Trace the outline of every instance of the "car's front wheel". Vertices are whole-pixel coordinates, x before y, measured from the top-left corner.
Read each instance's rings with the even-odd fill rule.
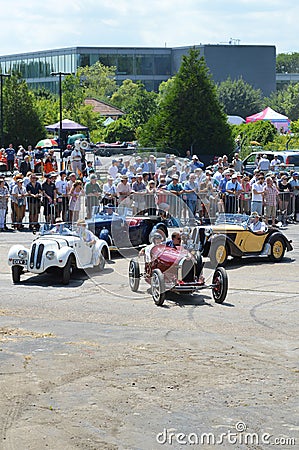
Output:
[[[22,271],[22,267],[18,266],[19,265],[15,265],[13,266],[12,267],[12,275],[13,283],[16,284],[20,282],[21,275]]]
[[[70,256],[67,261],[66,265],[62,268],[62,283],[65,285],[69,284],[73,270],[72,260],[71,256]]]
[[[152,274],[151,281],[151,290],[152,296],[154,301],[157,306],[162,306],[164,302],[166,294],[164,277],[160,269],[155,269]]]
[[[140,269],[138,261],[132,259],[129,264],[129,283],[130,287],[133,292],[137,292],[139,287],[140,281]]]
[[[276,262],[280,262],[284,256],[286,248],[285,244],[282,237],[281,236],[277,236],[271,241],[270,242],[271,248],[269,257],[271,261]]]
[[[212,291],[213,297],[216,303],[223,303],[226,297],[228,288],[228,279],[226,270],[222,267],[218,267],[215,271],[213,275],[212,285],[213,283]]]
[[[103,251],[99,256],[99,262],[98,267],[99,271],[103,271],[105,267],[105,263],[106,263],[105,257],[103,253]]]

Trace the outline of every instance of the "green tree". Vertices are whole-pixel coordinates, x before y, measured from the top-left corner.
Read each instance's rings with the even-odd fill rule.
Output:
[[[115,106],[121,109],[126,110],[127,105],[129,105],[131,100],[131,98],[135,96],[139,89],[139,85],[131,80],[132,79],[125,79],[119,87],[113,94],[111,98],[111,103]]]
[[[4,120],[5,144],[13,143],[14,147],[21,144],[24,146],[35,145],[37,141],[46,136],[46,131],[40,118],[35,106],[35,101],[34,94],[28,90],[27,83],[17,74],[12,74],[11,77],[6,79],[5,85],[3,93]]]
[[[105,142],[113,142],[120,141],[122,142],[135,140],[136,137],[135,132],[129,119],[127,118],[121,118],[110,124],[105,128],[102,134],[102,137]]]
[[[131,127],[135,130],[140,126],[146,123],[149,119],[157,110],[157,94],[154,92],[149,92],[145,89],[144,85],[140,82],[135,83],[131,80],[125,80],[119,88],[113,95],[111,99],[111,102],[126,112],[127,117],[127,121],[131,123]]]
[[[115,79],[115,75],[116,67],[112,67],[105,66],[98,61],[91,66],[82,67],[78,68],[76,76],[80,79],[80,84],[83,89],[84,94],[84,98],[90,97],[94,97],[101,100],[107,101],[107,98],[110,98],[112,94],[116,91],[117,87]]]
[[[284,53],[278,54],[276,58],[276,72],[279,73],[299,73],[299,54],[298,52],[294,52],[289,54]]]
[[[252,146],[257,142],[259,143],[261,147],[265,147],[267,144],[272,143],[277,135],[277,131],[274,125],[269,121],[258,120],[260,121],[247,123],[232,127],[232,131],[234,138],[240,137],[241,141],[241,153],[242,159],[253,150]]]
[[[266,100],[269,106],[274,109],[278,112],[287,116],[290,120],[294,121],[299,118],[299,83],[291,83],[283,89],[271,94],[271,96]]]
[[[151,137],[152,145],[157,145],[168,148],[177,149],[184,155],[187,148],[192,148],[193,152],[207,160],[210,155],[228,153],[233,150],[234,146],[231,134],[231,128],[227,122],[227,118],[218,99],[216,87],[209,74],[204,58],[199,56],[199,50],[191,49],[188,54],[182,58],[182,63],[178,72],[166,88],[162,98],[159,98],[159,110],[138,133],[142,145]]]
[[[62,96],[63,106],[66,111],[77,111],[83,104],[85,96],[84,90],[81,85],[80,78],[77,71],[77,75],[70,75],[66,76],[62,82]]]
[[[227,80],[219,84],[217,87],[218,94],[220,102],[223,104],[224,110],[228,115],[237,115],[244,118],[262,109],[263,103],[263,97],[260,89],[255,89],[241,78],[233,81],[229,78]]]

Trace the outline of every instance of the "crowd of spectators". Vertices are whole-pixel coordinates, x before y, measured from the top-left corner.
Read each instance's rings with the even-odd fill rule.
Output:
[[[0,231],[7,230],[7,223],[11,222],[13,229],[24,230],[24,218],[27,210],[29,217],[29,230],[38,230],[41,222],[53,223],[56,218],[60,218],[64,221],[74,222],[84,215],[88,220],[92,216],[93,208],[101,205],[113,205],[119,209],[119,213],[126,214],[129,207],[134,214],[156,215],[162,212],[180,219],[182,223],[194,224],[199,221],[203,223],[215,219],[219,213],[257,213],[264,216],[266,222],[274,224],[280,212],[284,212],[286,217],[296,220],[296,216],[299,212],[299,173],[282,171],[279,165],[269,161],[265,155],[258,159],[252,176],[244,173],[243,164],[237,152],[230,163],[226,155],[221,156],[212,164],[206,167],[197,156],[187,152],[184,158],[179,158],[174,155],[167,155],[163,158],[157,158],[153,155],[122,158],[112,160],[104,180],[99,180],[93,162],[88,162],[83,172],[76,166],[77,170],[70,172],[63,170],[58,173],[54,152],[49,152],[49,168],[44,164],[42,173],[36,172],[32,162],[29,148],[18,161],[18,170],[9,181],[4,175],[0,177]],[[8,163],[10,157],[12,146],[5,150]],[[9,211],[11,215],[11,220],[7,219]]]

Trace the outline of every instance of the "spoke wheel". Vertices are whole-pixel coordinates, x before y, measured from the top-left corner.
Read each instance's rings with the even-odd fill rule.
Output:
[[[129,264],[129,283],[130,287],[133,292],[137,292],[139,288],[140,280],[140,269],[138,261],[132,259]]]
[[[151,283],[151,290],[152,296],[154,301],[157,306],[162,306],[164,302],[166,293],[165,290],[165,285],[164,278],[162,273],[159,269],[155,269],[152,274]]]
[[[227,261],[228,255],[228,251],[227,247],[224,242],[217,242],[213,243],[212,241],[210,252],[210,260],[214,268],[220,265],[224,265]]]
[[[274,241],[270,243],[271,247],[271,252],[269,257],[271,261],[276,262],[280,262],[284,256],[285,250],[285,245],[282,238],[281,237],[277,237],[277,238],[273,240]]]
[[[218,267],[215,271],[213,275],[213,278],[212,283],[214,286],[212,287],[212,291],[213,297],[216,303],[223,303],[226,297],[228,288],[228,279],[226,271],[223,267]]]

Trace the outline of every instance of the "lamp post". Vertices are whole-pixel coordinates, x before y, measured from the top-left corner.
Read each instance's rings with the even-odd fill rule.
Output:
[[[3,115],[3,80],[5,77],[9,77],[12,75],[8,74],[2,74],[1,72],[0,77],[0,84],[1,102],[1,114],[0,112],[1,118],[0,117],[1,123],[1,147],[4,147],[4,133],[3,120],[4,122]]]
[[[60,124],[59,129],[59,139],[60,155],[60,159],[61,171],[63,168],[63,160],[62,135],[62,76],[66,75],[70,75],[70,73],[68,72],[63,72],[59,71],[61,72],[51,72],[50,76],[59,76],[59,120]]]

